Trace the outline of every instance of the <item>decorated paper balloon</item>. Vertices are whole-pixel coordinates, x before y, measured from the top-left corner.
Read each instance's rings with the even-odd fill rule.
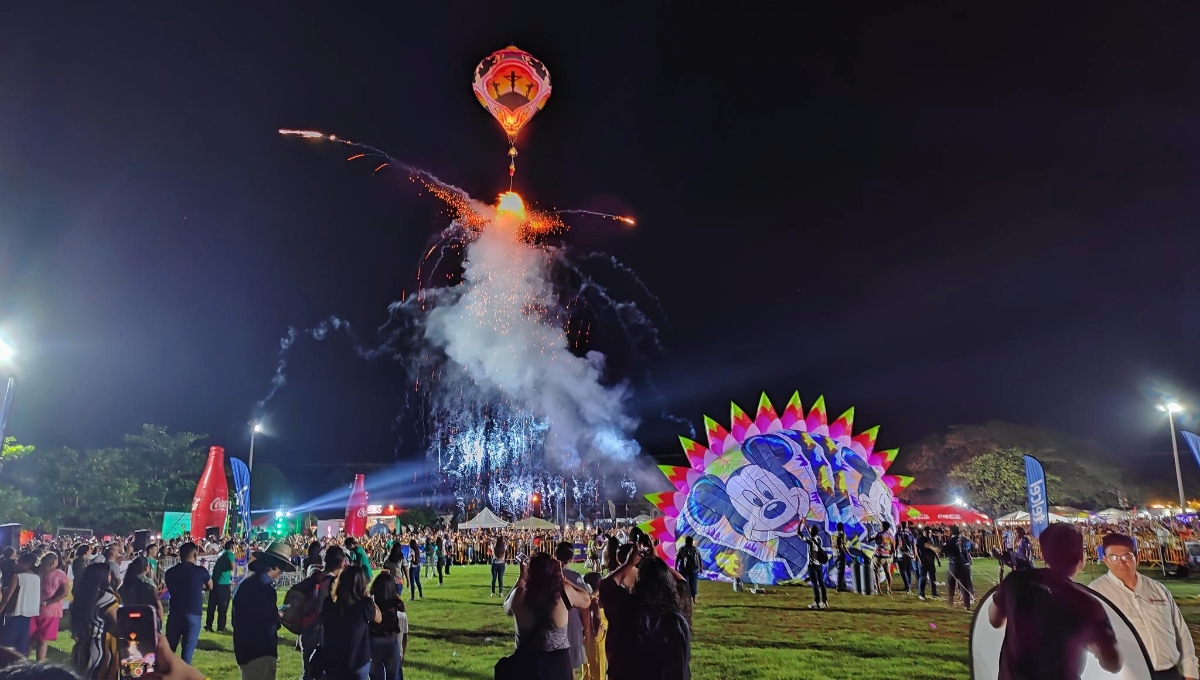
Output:
[[[481,105],[493,115],[508,135],[510,141],[514,140],[522,128],[545,104],[551,93],[550,75],[545,66],[530,54],[513,46],[509,46],[490,55],[482,60],[475,70],[473,89]]]
[[[800,581],[808,576],[808,546],[804,539],[810,526],[819,526],[828,535],[843,523],[852,557],[869,557],[875,549],[868,539],[886,522],[896,527],[899,508],[893,494],[910,484],[911,478],[885,474],[897,451],[874,451],[877,427],[853,435],[853,408],[829,423],[823,398],[819,398],[806,414],[796,393],[779,416],[764,393],[754,417],[732,404],[730,430],[705,417],[708,446],[681,437],[690,468],[660,467],[677,491],[646,496],[664,515],[641,526],[660,541],[660,555],[671,564],[684,541],[691,536],[700,555],[702,577],[711,579],[736,580],[758,584],[778,584]]]
[[[516,139],[519,132],[546,103],[551,93],[550,75],[544,64],[526,52],[511,45],[484,58],[474,71],[473,89],[479,102],[501,125],[509,139],[510,177],[515,173]]]

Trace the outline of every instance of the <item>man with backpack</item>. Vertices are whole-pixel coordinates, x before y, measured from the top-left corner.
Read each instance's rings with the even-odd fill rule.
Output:
[[[693,543],[693,536],[685,536],[685,546],[679,550],[676,559],[677,571],[687,579],[693,604],[696,602],[698,590],[698,574],[700,567],[700,560],[698,552]]]
[[[321,610],[331,591],[334,579],[343,571],[347,556],[342,550],[330,548],[325,553],[324,570],[305,579],[291,588],[285,596],[284,607],[281,617],[281,622],[284,628],[299,635],[303,664],[303,680],[317,680],[320,674],[312,657],[316,649],[321,645],[323,636],[320,620]]]
[[[970,611],[973,600],[972,563],[971,553],[974,546],[970,540],[960,535],[960,528],[956,525],[950,528],[950,536],[942,548],[941,554],[947,558],[948,576],[946,585],[948,590],[948,602],[953,608],[956,588],[961,590],[963,605]]]
[[[931,586],[931,598],[937,598],[936,566],[940,566],[940,558],[935,544],[929,530],[918,528],[915,541],[918,564],[918,600],[925,600],[926,582]]]
[[[836,526],[836,531],[833,537],[832,541],[835,557],[835,567],[837,571],[836,587],[838,592],[849,592],[846,583],[845,574],[846,570],[848,553],[847,538],[844,527],[844,523],[840,522]]]
[[[815,524],[809,528],[808,536],[804,538],[808,551],[808,575],[814,595],[814,603],[809,605],[809,609],[828,609],[826,585],[824,581],[823,566],[828,563],[829,559],[820,537],[820,526]]]
[[[896,535],[896,563],[903,582],[906,594],[911,595],[913,587],[913,578],[915,547],[915,539],[907,523],[901,523],[900,528]]]

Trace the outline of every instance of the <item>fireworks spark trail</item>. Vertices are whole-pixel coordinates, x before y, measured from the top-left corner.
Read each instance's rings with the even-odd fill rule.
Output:
[[[629,226],[636,226],[635,220],[630,217],[583,209],[563,209],[553,211],[559,214],[577,214],[594,216],[621,222]]]
[[[292,327],[288,327],[286,334],[280,341],[280,349],[278,354],[279,358],[276,370],[271,380],[271,386],[268,392],[257,404],[257,409],[261,410],[275,395],[279,389],[287,384],[286,368],[287,364],[286,359],[287,352],[296,339],[296,330]]]
[[[582,257],[580,261],[595,259],[603,261],[631,278],[651,300],[653,300],[658,309],[661,318],[666,321],[667,317],[660,300],[634,270],[623,263],[614,256],[606,253],[598,252],[593,251]]]
[[[279,134],[286,136],[297,136],[302,138],[315,139],[325,139],[326,135],[318,131],[302,130],[280,129]]]
[[[605,303],[605,307],[613,311],[617,321],[628,341],[636,346],[647,335],[656,351],[662,352],[663,348],[659,335],[658,330],[635,303],[629,302],[620,302],[612,298],[604,287],[600,285],[590,278],[586,278],[579,289],[580,296],[590,290]],[[635,334],[634,329],[645,329],[643,333]]]
[[[697,436],[696,430],[692,422],[685,418],[664,411],[660,415],[661,419],[686,427],[688,431],[688,435],[689,439],[696,440]]]
[[[295,136],[307,139],[312,139],[328,141],[343,144],[370,154],[378,156],[390,164],[400,167],[409,174],[423,180],[430,186],[431,191],[435,188],[439,191],[465,201],[471,201],[469,194],[464,190],[442,180],[426,170],[398,160],[386,152],[373,146],[338,137],[334,135],[312,130],[302,130],[280,129],[279,134],[286,136]]]

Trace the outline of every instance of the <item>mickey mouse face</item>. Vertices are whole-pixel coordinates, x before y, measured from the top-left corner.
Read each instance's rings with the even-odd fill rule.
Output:
[[[893,495],[886,484],[874,479],[864,493],[860,493],[860,501],[868,517],[878,522],[888,521],[894,523],[892,509]]]
[[[726,489],[729,498],[734,507],[746,520],[742,533],[749,540],[764,541],[779,535],[796,535],[799,524],[798,509],[798,490],[787,485],[778,477],[762,467],[750,465],[739,470],[727,481]]]

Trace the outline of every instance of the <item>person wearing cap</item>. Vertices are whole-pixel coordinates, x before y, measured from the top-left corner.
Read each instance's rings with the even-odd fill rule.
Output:
[[[277,666],[277,637],[281,624],[274,581],[285,571],[290,572],[296,570],[291,560],[292,552],[290,545],[284,542],[274,542],[264,551],[254,552],[249,568],[252,573],[241,582],[233,598],[233,647],[242,680],[274,680]]]
[[[1151,662],[1154,680],[1194,680],[1200,676],[1200,669],[1193,640],[1183,616],[1171,593],[1160,583],[1138,573],[1138,558],[1133,539],[1126,535],[1111,532],[1102,539],[1104,562],[1109,572],[1092,582],[1089,587],[1109,600],[1130,622],[1143,642]]]

